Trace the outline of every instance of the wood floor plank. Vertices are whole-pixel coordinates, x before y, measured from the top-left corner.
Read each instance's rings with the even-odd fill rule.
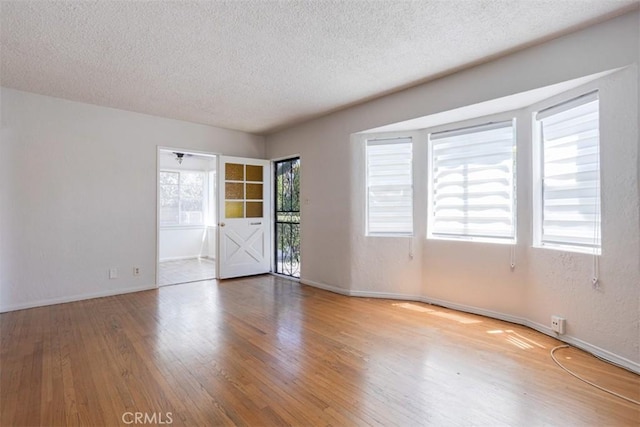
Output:
[[[1,426],[126,425],[122,414],[140,412],[165,419],[169,412],[173,425],[323,426],[454,425],[640,425],[640,407],[591,387],[566,373],[553,362],[548,352],[561,342],[525,327],[420,303],[341,296],[270,275],[217,282],[211,281],[164,287],[156,290],[0,314],[0,422]],[[575,348],[557,350],[556,355],[563,364],[586,378],[636,400],[640,399],[640,376],[599,360]]]

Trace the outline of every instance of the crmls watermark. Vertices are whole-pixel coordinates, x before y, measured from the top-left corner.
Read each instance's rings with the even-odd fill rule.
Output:
[[[173,424],[172,412],[155,412],[151,413],[143,412],[124,412],[121,418],[124,424],[130,425],[133,424],[153,424],[157,425],[168,424]]]

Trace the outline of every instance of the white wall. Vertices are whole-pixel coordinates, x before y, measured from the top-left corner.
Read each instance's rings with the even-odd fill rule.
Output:
[[[0,93],[2,120],[0,158],[0,310],[4,311],[26,307],[155,287],[156,239],[156,194],[157,146],[180,147],[193,150],[259,158],[264,157],[264,138],[245,133],[80,103],[3,88]],[[110,280],[107,273],[110,267],[119,268],[119,278]],[[141,267],[141,274],[134,278],[132,271],[134,265]]]
[[[214,242],[209,242],[209,237],[208,226],[193,226],[161,227],[159,233],[159,262],[165,261],[189,259],[204,257],[209,257],[209,251],[211,243],[215,246]]]
[[[584,346],[640,372],[640,270],[638,160],[638,100],[639,14],[635,12],[458,73],[302,124],[267,137],[267,155],[273,159],[299,152],[302,159],[301,193],[304,203],[302,209],[302,282],[353,295],[388,295],[434,301],[527,324],[547,332],[550,314],[562,314],[568,319],[566,340]],[[516,249],[517,268],[510,271],[510,246],[426,240],[422,219],[413,245],[414,257],[408,256],[409,238],[364,237],[364,207],[362,146],[351,140],[351,133],[507,96],[632,64],[626,71],[611,76],[601,89],[601,106],[608,111],[603,117],[603,224],[604,254],[601,258],[601,288],[593,289],[589,281],[591,276],[590,257],[556,251],[531,249],[530,191],[527,187],[530,158],[527,147],[519,147],[518,229],[519,239]],[[417,203],[424,215],[424,197],[418,194]],[[417,169],[424,177],[425,156],[420,156],[423,162]]]

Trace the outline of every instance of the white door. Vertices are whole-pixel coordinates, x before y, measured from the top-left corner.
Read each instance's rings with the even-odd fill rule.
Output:
[[[271,262],[270,213],[270,162],[266,160],[220,156],[218,172],[219,203],[218,270],[221,279],[266,273],[270,271]]]

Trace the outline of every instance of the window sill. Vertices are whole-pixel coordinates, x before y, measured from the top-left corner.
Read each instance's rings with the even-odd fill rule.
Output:
[[[416,237],[412,234],[397,233],[369,233],[371,234],[366,234],[365,237],[378,238],[378,237],[387,238],[411,238]]]
[[[534,244],[533,248],[537,249],[548,250],[581,254],[590,255],[601,255],[601,248],[597,248],[581,247],[567,245],[553,244],[546,244]]]
[[[505,245],[514,245],[517,243],[516,239],[510,238],[485,238],[477,237],[455,236],[447,236],[431,235],[427,235],[427,240],[446,241],[462,242],[473,243],[485,243]]]

